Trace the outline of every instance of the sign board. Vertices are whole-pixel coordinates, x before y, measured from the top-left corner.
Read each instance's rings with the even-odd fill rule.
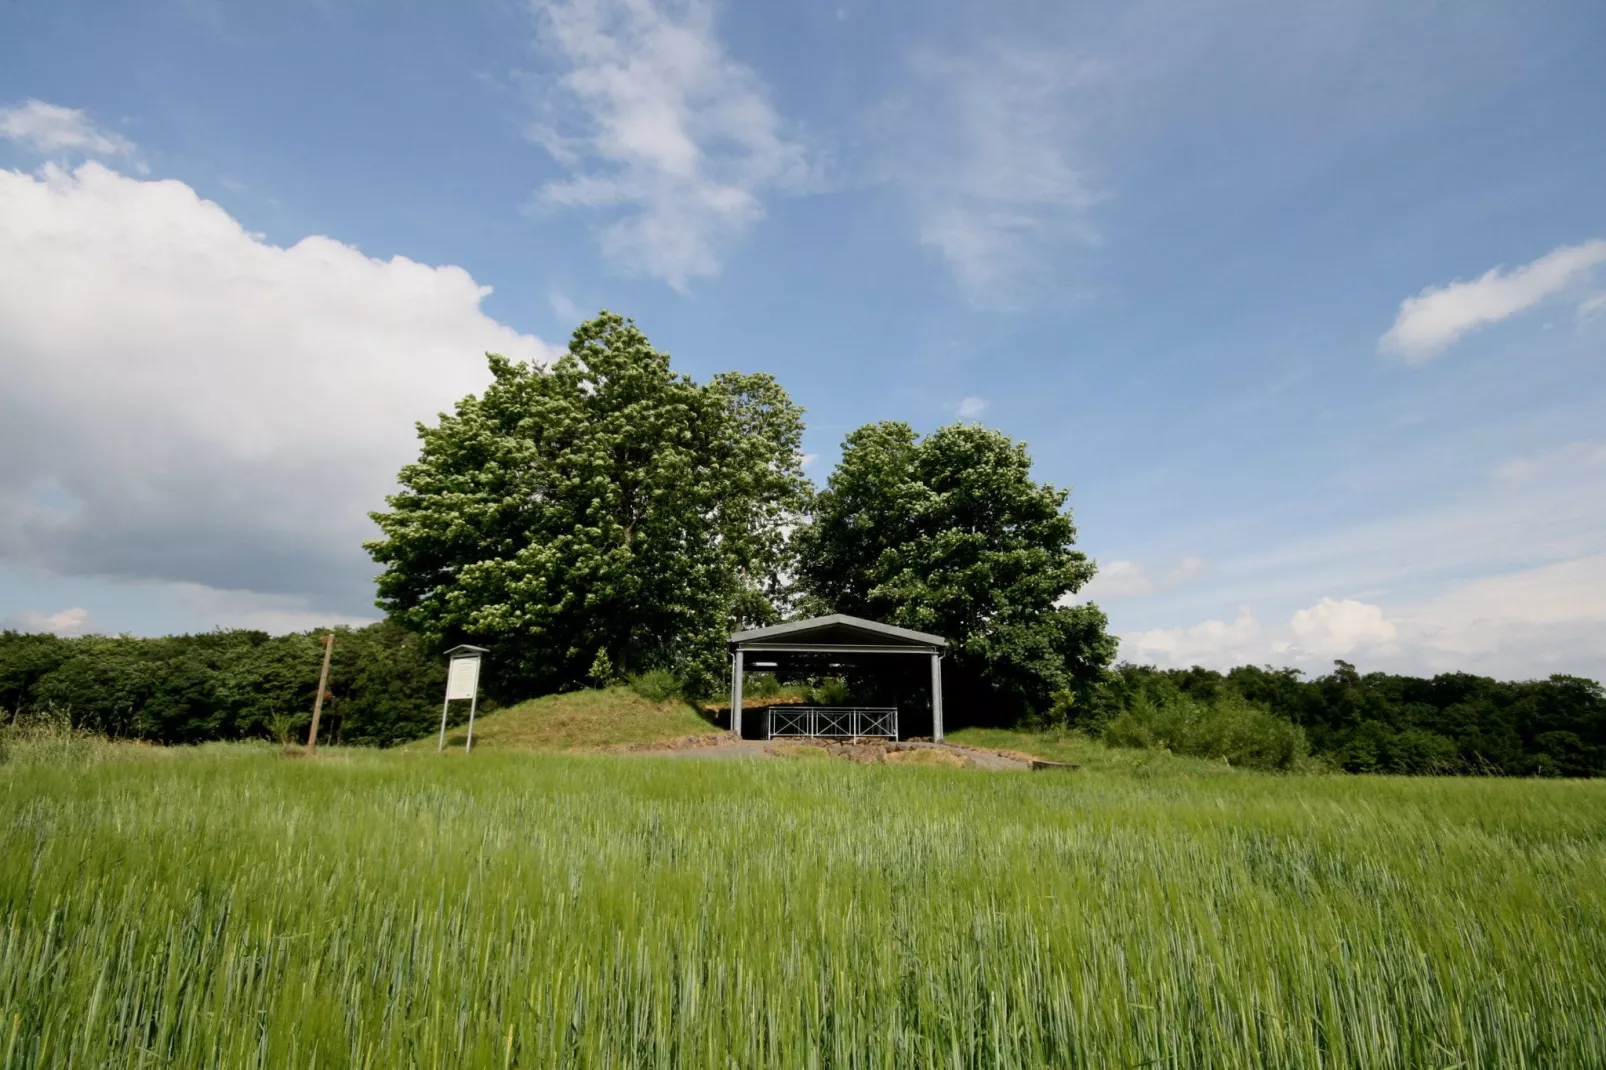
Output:
[[[447,701],[458,699],[472,700],[476,697],[478,676],[481,660],[479,656],[455,657],[450,661],[446,697]]]

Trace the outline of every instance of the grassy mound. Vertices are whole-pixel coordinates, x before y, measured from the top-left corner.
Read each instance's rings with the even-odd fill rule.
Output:
[[[540,697],[476,719],[474,729],[474,749],[561,751],[669,741],[690,736],[719,733],[720,729],[681,699],[652,700],[623,685],[597,690],[587,690]],[[466,725],[447,729],[447,745],[462,750],[466,736]],[[438,735],[408,745],[418,749],[432,749],[437,745]]]

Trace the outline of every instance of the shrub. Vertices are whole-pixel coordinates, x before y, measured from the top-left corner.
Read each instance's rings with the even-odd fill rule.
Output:
[[[682,695],[681,683],[671,671],[660,669],[632,675],[629,679],[629,685],[632,691],[649,701],[664,702]]]
[[[837,677],[827,677],[810,686],[805,696],[805,701],[810,704],[824,706],[840,706],[849,705],[852,701],[852,692],[845,680]]]
[[[757,698],[773,698],[780,695],[783,689],[773,673],[765,672],[747,674],[743,687],[744,695]]]
[[[1285,770],[1299,765],[1310,753],[1303,729],[1232,693],[1223,693],[1207,703],[1178,694],[1158,701],[1140,695],[1131,706],[1104,723],[1100,734],[1103,741],[1114,746],[1164,748],[1178,754],[1224,759],[1239,766]]]

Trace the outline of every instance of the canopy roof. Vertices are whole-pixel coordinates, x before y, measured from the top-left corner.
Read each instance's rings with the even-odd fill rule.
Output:
[[[941,637],[843,614],[832,614],[783,624],[737,632],[729,637],[732,650],[748,651],[803,652],[925,653],[940,652],[948,647],[948,641]]]

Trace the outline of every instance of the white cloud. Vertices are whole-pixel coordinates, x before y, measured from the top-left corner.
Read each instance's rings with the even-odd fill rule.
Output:
[[[1037,278],[1052,251],[1068,238],[1086,243],[1095,239],[1086,214],[1098,198],[1075,152],[1078,111],[1077,93],[1099,77],[1102,68],[1065,53],[1020,45],[996,44],[962,59],[920,53],[912,66],[921,86],[913,102],[893,110],[887,123],[895,156],[888,166],[895,180],[911,192],[920,240],[937,251],[971,301],[983,307],[1012,308],[1028,305],[1041,287]]]
[[[788,137],[755,72],[726,55],[714,31],[712,5],[704,0],[536,0],[541,37],[564,68],[554,109],[531,133],[572,176],[542,187],[537,200],[544,205],[618,210],[623,213],[600,232],[602,252],[622,270],[659,277],[680,291],[694,278],[717,274],[723,249],[765,214],[761,194],[802,188],[809,176],[802,144]]]
[[[43,155],[52,155],[66,150],[97,155],[132,155],[135,151],[134,144],[116,133],[97,127],[84,111],[31,99],[18,106],[0,109],[0,136],[26,145],[34,151]]]
[[[1606,259],[1606,239],[1595,239],[1578,245],[1560,247],[1526,265],[1505,273],[1495,267],[1474,281],[1456,281],[1442,287],[1430,287],[1403,301],[1393,327],[1380,338],[1379,351],[1398,356],[1411,363],[1427,360],[1465,334],[1534,307],[1544,299],[1562,291]]]
[[[7,628],[28,632],[43,632],[66,636],[82,634],[87,627],[90,619],[90,614],[86,609],[75,607],[48,613],[25,609],[13,614],[0,623]]]
[[[578,326],[583,319],[582,315],[572,299],[565,294],[558,292],[554,292],[549,297],[549,303],[555,314],[565,323]]]
[[[800,460],[801,467],[805,468],[809,467],[819,460],[819,453],[803,453]]]
[[[988,403],[984,398],[973,396],[967,396],[960,401],[956,408],[957,415],[964,420],[978,417],[988,408]]]
[[[1306,665],[1364,652],[1381,656],[1395,653],[1400,626],[1386,617],[1381,607],[1351,599],[1323,598],[1311,607],[1295,611],[1284,627],[1267,628],[1258,622],[1249,606],[1240,606],[1232,624],[1214,618],[1189,627],[1157,628],[1122,636],[1121,653],[1126,660],[1155,662],[1163,667],[1185,667],[1197,664],[1222,670],[1241,664],[1283,664]]]
[[[0,350],[5,386],[0,392],[0,561],[43,567],[61,574],[177,582],[307,597],[311,608],[366,609],[374,570],[359,544],[375,532],[366,512],[381,507],[399,467],[417,455],[414,427],[486,383],[486,350],[525,360],[549,358],[548,346],[489,319],[479,306],[488,291],[458,267],[432,267],[399,257],[382,262],[327,237],[309,237],[286,249],[267,244],[180,181],[136,181],[92,162],[71,173],[52,166],[37,176],[0,170]]]
[[[1248,606],[1241,606],[1232,623],[1211,619],[1189,627],[1157,628],[1121,636],[1120,652],[1123,659],[1136,662],[1154,662],[1163,667],[1183,667],[1200,664],[1216,668],[1263,661],[1269,648],[1264,632]]]
[[[1418,649],[1418,660],[1434,670],[1445,671],[1456,669],[1510,676],[1537,676],[1569,671],[1606,679],[1606,554],[1598,554],[1463,583],[1419,605],[1402,607],[1397,614],[1403,636]]]
[[[1503,678],[1532,678],[1563,672],[1606,678],[1606,553],[1456,584],[1438,595],[1391,609],[1354,599],[1321,598],[1315,605],[1295,611],[1284,628],[1264,628],[1244,606],[1233,624],[1211,619],[1190,627],[1156,628],[1122,636],[1122,656],[1128,660],[1153,662],[1168,668],[1198,664],[1222,670],[1241,664],[1282,664],[1323,672],[1333,658],[1355,659],[1363,668],[1412,673],[1463,671]]]
[[[1171,591],[1209,573],[1209,563],[1201,557],[1188,555],[1175,565],[1157,576],[1138,562],[1119,560],[1099,564],[1095,578],[1077,596],[1077,601],[1093,601],[1144,596]]]
[[[1289,622],[1295,643],[1279,652],[1328,657],[1349,655],[1358,649],[1373,649],[1393,643],[1398,635],[1398,627],[1385,617],[1381,607],[1356,600],[1324,597],[1314,606],[1296,611]]]
[[[1471,671],[1522,679],[1562,671],[1606,679],[1606,442],[1586,441],[1505,459],[1447,501],[1376,520],[1334,527],[1241,557],[1215,560],[1208,580],[1177,599],[1115,604],[1114,626],[1124,637],[1123,656],[1172,664],[1171,655],[1222,668],[1247,661],[1319,667],[1349,644],[1355,660],[1375,668],[1409,672]],[[1212,616],[1211,605],[1244,605],[1292,613],[1285,626],[1269,625],[1250,642],[1210,646],[1208,628],[1183,645],[1191,629],[1170,626]],[[1134,562],[1104,562],[1085,596],[1103,600],[1165,591],[1154,576]],[[1320,598],[1333,591],[1364,592]]]

